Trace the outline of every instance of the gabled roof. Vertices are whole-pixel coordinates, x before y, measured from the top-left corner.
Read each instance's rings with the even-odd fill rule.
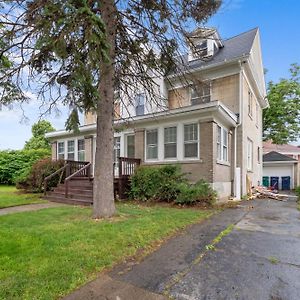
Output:
[[[272,151],[268,153],[263,155],[263,162],[297,162],[297,160],[290,157],[282,154],[275,151]]]
[[[179,62],[177,67],[179,70],[193,69],[203,67],[203,68],[207,67],[224,62],[224,63],[236,59],[244,57],[249,55],[256,35],[258,31],[258,28],[255,28],[223,41],[223,47],[219,49],[219,51],[210,59],[205,61],[200,59],[197,59],[192,61],[188,61],[188,54],[184,55],[179,58]],[[172,73],[176,75],[176,72]]]
[[[300,147],[294,146],[295,145],[286,144],[280,145],[274,144],[270,141],[265,141],[267,142],[263,142],[263,152],[266,153],[271,151],[275,151],[285,153],[299,153],[300,156]]]

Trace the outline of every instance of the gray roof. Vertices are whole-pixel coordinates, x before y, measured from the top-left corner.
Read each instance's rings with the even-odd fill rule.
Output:
[[[282,154],[275,151],[273,151],[263,155],[263,162],[285,162],[283,161],[290,162],[297,162],[297,160],[290,157]]]
[[[256,35],[259,28],[255,28],[223,41],[222,42],[224,46],[210,59],[205,61],[200,59],[194,60],[189,62],[187,54],[180,57],[179,61],[180,61],[177,67],[180,70],[192,69],[202,67],[207,67],[211,65],[233,60],[250,54],[251,49]]]

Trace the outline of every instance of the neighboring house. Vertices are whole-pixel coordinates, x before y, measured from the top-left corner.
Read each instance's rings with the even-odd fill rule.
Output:
[[[194,182],[203,179],[210,183],[217,192],[221,200],[225,200],[232,196],[239,198],[246,193],[246,180],[247,174],[253,185],[261,184],[262,172],[262,109],[267,107],[264,73],[260,45],[259,30],[256,28],[231,38],[222,41],[215,29],[198,29],[190,35],[196,37],[199,31],[207,33],[207,38],[195,39],[196,47],[190,47],[189,53],[181,57],[176,71],[163,78],[155,78],[162,105],[152,105],[146,101],[147,93],[142,90],[126,103],[126,98],[116,106],[116,115],[115,126],[123,130],[115,133],[114,158],[121,156],[140,158],[144,165],[180,164],[184,172],[188,172],[189,181]],[[95,137],[96,127],[94,114],[86,114],[84,125],[80,127],[80,134],[75,134],[62,130],[47,134],[52,143],[52,158],[58,158],[90,161],[94,164],[95,150]],[[184,70],[187,80],[183,81],[180,69]]]
[[[294,189],[295,187],[300,185],[300,148],[289,144],[279,145],[274,144],[270,141],[268,141],[263,143],[263,184],[266,186],[272,186],[276,185],[280,189]]]

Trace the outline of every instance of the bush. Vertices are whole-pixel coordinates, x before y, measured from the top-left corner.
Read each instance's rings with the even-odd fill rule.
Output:
[[[133,199],[143,201],[157,201],[174,202],[178,204],[194,204],[200,202],[207,205],[212,205],[217,200],[217,194],[208,183],[203,180],[201,180],[195,184],[189,184],[185,178],[185,174],[182,173],[179,166],[168,165],[161,167],[151,167],[143,166],[139,167],[131,178],[131,182],[130,197]]]
[[[45,158],[47,159],[42,159],[38,161],[32,166],[30,170],[25,170],[23,174],[20,175],[17,179],[17,188],[24,189],[31,192],[42,192],[44,189],[44,182],[45,178],[53,173],[59,169],[64,165],[64,160],[53,161],[49,158]],[[60,178],[60,174],[50,179],[48,183],[48,190],[58,185],[59,180],[64,178]]]
[[[130,197],[137,200],[146,201],[151,200],[171,202],[176,198],[179,191],[179,184],[185,182],[184,175],[181,171],[179,166],[169,165],[161,167],[152,167],[142,166],[138,168],[135,173],[131,178]]]
[[[213,205],[216,202],[217,198],[217,194],[209,184],[203,180],[201,180],[194,184],[192,184],[184,183],[179,186],[179,192],[175,201],[175,203],[180,204],[193,204],[200,203],[209,205]]]
[[[49,157],[50,155],[50,150],[40,149],[38,150],[17,150],[11,151],[13,150],[0,151],[0,184],[14,184],[17,177],[21,176],[30,170],[32,165],[38,160],[42,158]]]
[[[300,186],[299,186],[295,188],[295,194],[297,195],[298,199],[299,202],[300,200]]]

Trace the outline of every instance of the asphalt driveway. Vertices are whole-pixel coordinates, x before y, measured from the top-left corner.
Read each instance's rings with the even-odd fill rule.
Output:
[[[295,199],[284,202],[272,200],[257,200],[244,202],[239,209],[228,209],[212,217],[207,221],[192,226],[180,235],[169,240],[158,250],[145,258],[142,262],[129,261],[115,268],[103,277],[85,286],[71,295],[67,299],[128,299],[161,299],[165,298],[182,299],[250,299],[296,300],[300,299],[300,213],[297,209]],[[213,247],[207,247],[220,232],[230,227],[234,223],[234,228]]]

